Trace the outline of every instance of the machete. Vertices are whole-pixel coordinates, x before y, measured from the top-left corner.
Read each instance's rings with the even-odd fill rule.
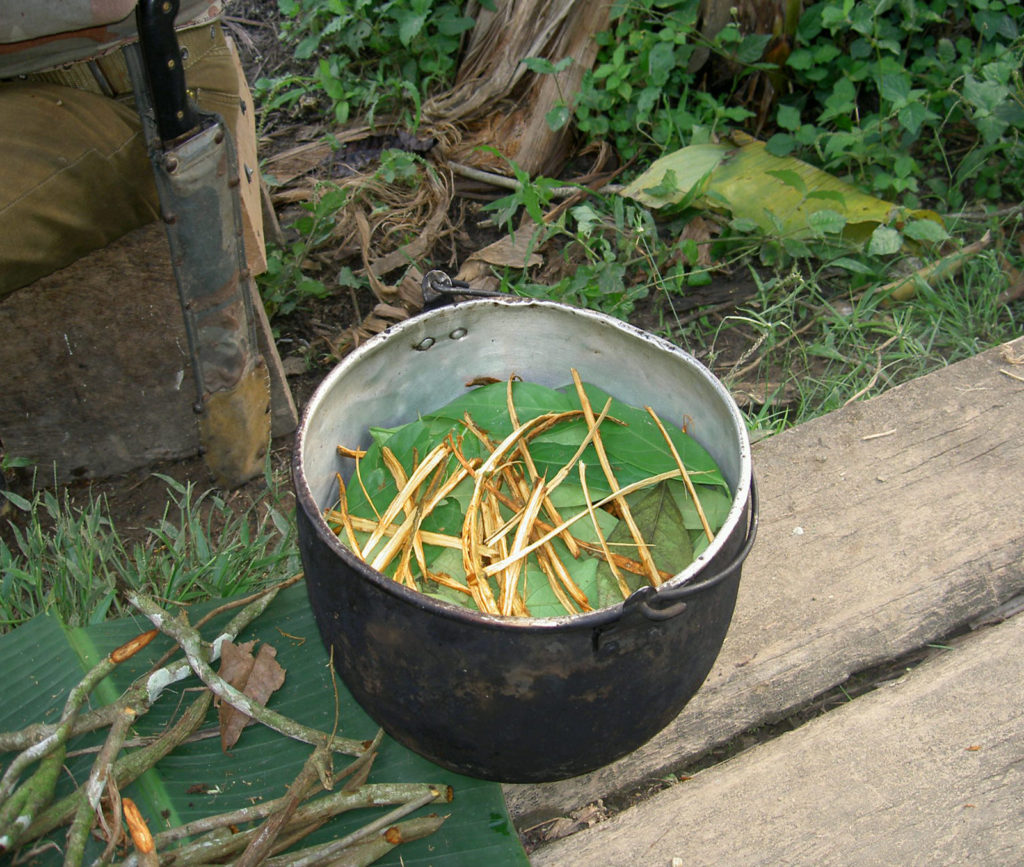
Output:
[[[270,437],[270,390],[268,370],[257,349],[251,277],[245,258],[237,155],[232,136],[219,115],[199,110],[188,98],[181,50],[173,27],[179,0],[141,0],[136,9],[139,43],[125,53],[154,171],[183,314],[198,398],[194,408],[198,416],[200,449],[217,485],[233,487],[261,473]]]

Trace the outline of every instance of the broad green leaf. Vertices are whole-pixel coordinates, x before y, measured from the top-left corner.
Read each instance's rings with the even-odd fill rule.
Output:
[[[397,20],[399,27],[399,38],[404,46],[409,46],[412,41],[421,31],[426,21],[427,14],[396,6],[390,10],[390,14]]]
[[[906,224],[903,229],[904,236],[915,240],[927,242],[940,242],[948,239],[949,235],[941,225],[931,220],[912,220]]]
[[[789,155],[796,148],[797,144],[796,139],[791,134],[776,133],[770,137],[766,143],[766,147],[769,152],[776,156],[783,157]]]
[[[537,74],[554,74],[556,71],[555,66],[549,59],[541,57],[527,57],[522,59],[521,63],[531,71]]]
[[[672,196],[678,188],[678,183],[674,169],[667,169],[659,182],[655,185],[645,189],[643,191],[646,196],[654,198],[666,198]]]
[[[900,251],[903,241],[900,232],[888,226],[880,225],[873,231],[868,248],[869,253],[876,255],[890,255]]]
[[[281,796],[299,773],[312,748],[257,725],[247,727],[231,753],[223,753],[216,737],[182,745],[121,793],[134,799],[154,831]],[[370,782],[427,782],[453,786],[456,799],[443,810],[451,816],[435,835],[399,847],[376,864],[464,867],[480,864],[523,865],[528,864],[507,813],[500,785],[459,776],[443,770],[386,737],[370,775]],[[103,656],[150,626],[136,617],[113,620],[85,628],[67,629],[45,614],[0,638],[0,664],[5,674],[5,700],[0,710],[0,731],[15,730],[32,722],[57,720],[69,689]],[[377,729],[340,682],[332,682],[329,661],[312,616],[305,588],[301,584],[283,591],[241,639],[255,638],[273,644],[286,674],[284,686],[268,701],[268,706],[307,725],[331,732],[335,724],[335,695],[338,699],[338,734],[359,739],[372,739]],[[94,691],[92,705],[110,703],[172,645],[161,636],[135,657],[122,664]],[[198,680],[190,679],[168,689],[134,727],[140,737],[160,732],[192,700]],[[306,838],[305,846],[345,835],[385,812],[386,808],[345,813]],[[84,780],[95,755],[70,756],[58,786],[59,797],[71,791],[71,779]],[[63,862],[59,848],[38,852],[31,862],[45,867]],[[72,740],[74,751],[103,741],[103,731]],[[217,617],[203,632],[212,638],[231,615]],[[102,845],[89,841],[86,864],[100,856]],[[223,600],[189,610],[192,622]],[[62,846],[66,829],[59,829],[50,837]],[[217,727],[217,711],[213,709],[205,726]],[[438,810],[435,805],[422,808],[420,815]]]
[[[652,47],[648,56],[648,75],[651,84],[659,88],[666,83],[671,72],[676,67],[675,46],[668,42],[659,42]]]
[[[916,136],[925,122],[937,119],[938,115],[926,108],[922,102],[912,101],[900,109],[897,116],[900,123],[910,134]]]
[[[798,192],[802,197],[806,197],[808,191],[806,184],[800,174],[790,169],[768,169],[765,174],[775,178]]]
[[[743,38],[736,51],[736,58],[739,63],[744,64],[751,64],[761,59],[765,48],[772,38],[772,34],[749,34]]]
[[[906,105],[911,94],[911,85],[909,76],[906,72],[901,70],[900,72],[884,73],[879,76],[877,82],[882,98],[891,102],[898,109]]]
[[[541,618],[565,616],[567,612],[551,587],[550,581],[540,568],[531,560],[528,564],[525,577],[525,604],[532,617]],[[590,601],[598,598],[598,561],[593,558],[582,558],[574,561],[560,540],[554,540],[553,545],[573,579]]]
[[[714,532],[723,525],[732,505],[732,497],[720,488],[699,484],[694,486],[702,508],[710,526]],[[703,532],[703,526],[692,497],[682,482],[670,481],[666,484],[680,512],[683,524],[689,530],[699,530]]]
[[[809,214],[808,215],[808,224],[817,232],[824,234],[839,234],[845,227],[846,223],[846,219],[842,214],[830,209],[823,209]]]
[[[409,475],[420,460],[446,436],[462,437],[465,457],[486,459],[490,451],[461,424],[467,412],[477,426],[486,429],[495,445],[513,430],[507,407],[507,384],[501,382],[480,386],[425,416],[393,429],[372,428],[374,442],[359,463],[360,473],[347,481],[349,511],[370,520],[385,511],[399,490],[382,457],[385,443]],[[617,486],[624,487],[677,468],[677,461],[650,413],[614,398],[589,382],[583,387],[595,415],[609,405],[608,416],[599,431]],[[716,532],[732,505],[729,489],[713,459],[699,443],[666,419],[662,423],[693,481],[698,485],[709,521]],[[580,415],[558,423],[530,440],[529,450],[539,476],[550,480],[575,458],[589,428]],[[605,538],[621,531],[617,518],[600,508],[593,517],[586,513],[586,499],[576,467],[551,496],[563,519],[580,516],[570,531],[583,541],[599,542],[593,523],[595,517]],[[557,390],[526,382],[512,383],[513,402],[520,423],[547,413],[579,410],[579,401],[573,384]],[[467,478],[423,521],[423,529],[459,536],[475,483]],[[557,538],[553,543],[574,580],[593,601],[601,596],[594,557],[572,558]],[[684,489],[681,480],[664,487],[674,499],[666,512],[675,516],[678,534],[689,545],[689,531],[702,527],[688,493],[673,494],[674,486]],[[613,488],[601,464],[593,442],[581,454],[591,502],[606,498]],[[426,545],[427,567],[465,583],[461,550]],[[545,578],[542,584],[530,583],[528,607],[536,618],[565,614]],[[428,581],[421,589],[438,599],[473,607],[470,596]],[[534,556],[527,560],[527,577],[541,575]],[[454,456],[446,467],[449,474],[459,467]],[[512,510],[502,505],[502,519],[512,518]],[[674,562],[666,571],[683,569],[687,563]],[[647,490],[632,495],[641,503]],[[360,533],[357,539],[363,545],[369,535]],[[393,574],[397,561],[386,570]],[[687,421],[699,427],[700,419]],[[519,461],[514,452],[507,459]]]
[[[463,396],[438,409],[423,416],[424,421],[439,418],[461,422],[466,412],[470,414],[477,426],[491,432],[497,442],[513,430],[506,409],[506,382],[498,382],[475,388]],[[531,382],[513,382],[512,387],[513,401],[520,424],[547,412],[564,412],[579,408],[577,404],[548,388]]]
[[[561,129],[568,123],[570,116],[569,108],[563,103],[559,103],[549,110],[545,116],[546,121],[549,127],[553,131],[557,131]]]
[[[632,466],[639,474],[633,481],[676,468],[676,462],[657,425],[646,410],[630,406],[614,398],[608,414],[627,424],[602,426],[602,436],[607,451],[619,464]],[[695,479],[704,483],[728,487],[713,459],[698,442],[665,419],[661,419],[684,464]],[[584,389],[593,407],[602,407],[610,396],[597,386],[585,383]],[[694,425],[699,425],[699,419],[694,419]],[[622,485],[630,483],[620,479]]]
[[[628,497],[631,512],[642,537],[647,544],[656,565],[660,570],[674,574],[688,566],[693,560],[692,544],[669,484],[661,482],[649,491],[639,492]],[[599,600],[603,607],[623,600],[610,565],[601,560],[597,568],[598,579],[601,583]],[[625,554],[633,559],[639,559],[631,532],[625,522],[621,523],[607,539],[613,550]],[[621,572],[630,590],[635,590],[647,583],[647,577],[628,572]]]
[[[782,128],[794,132],[801,126],[800,110],[798,107],[786,105],[780,105],[777,112],[777,123]]]
[[[1009,96],[1009,89],[1006,85],[995,81],[979,80],[969,73],[964,77],[963,92],[964,97],[982,117],[991,113]]]

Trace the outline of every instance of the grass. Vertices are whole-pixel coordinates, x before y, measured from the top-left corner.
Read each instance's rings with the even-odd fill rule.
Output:
[[[796,272],[764,279],[756,277],[757,295],[737,313],[723,317],[714,331],[706,361],[734,388],[753,383],[763,389],[763,399],[750,411],[750,426],[776,428],[801,422],[836,409],[853,400],[864,398],[1019,336],[1024,328],[1024,309],[999,301],[1008,280],[995,254],[986,252],[970,263],[959,277],[920,287],[911,302],[887,304],[883,296],[869,292],[843,292],[819,274]],[[683,343],[700,341],[704,334],[698,326],[680,334]],[[738,343],[746,348],[737,360],[717,347]]]
[[[127,613],[120,600],[123,587],[142,589],[162,599],[183,604],[255,591],[302,571],[295,544],[294,520],[282,507],[284,496],[279,484],[269,477],[265,497],[244,511],[236,511],[216,491],[199,492],[193,483],[184,484],[161,474],[167,493],[167,504],[160,520],[146,530],[141,541],[131,541],[112,519],[106,499],[90,497],[85,506],[74,506],[67,491],[41,490],[20,505],[21,519],[10,521],[8,538],[0,537],[0,634],[42,613],[52,614],[69,626],[87,625]]]

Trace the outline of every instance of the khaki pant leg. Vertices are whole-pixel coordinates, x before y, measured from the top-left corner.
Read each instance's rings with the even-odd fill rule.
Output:
[[[55,84],[21,81],[0,85],[0,297],[62,267],[158,216],[157,199],[151,170],[135,108],[105,97]]]
[[[160,209],[139,119],[133,104],[51,82],[21,81],[0,84],[0,297],[77,260],[86,253],[109,244],[127,232],[157,218]],[[233,134],[239,154],[246,250],[250,269],[256,274],[265,269],[253,108],[239,60],[217,23],[182,32],[178,35],[185,54],[186,84],[201,108],[221,114]]]
[[[200,109],[219,114],[232,134],[238,158],[244,230],[244,242],[248,266],[253,274],[262,274],[266,269],[255,125],[255,110],[242,66],[233,42],[223,36],[220,24],[194,29],[178,37],[186,52],[185,69],[188,88]]]

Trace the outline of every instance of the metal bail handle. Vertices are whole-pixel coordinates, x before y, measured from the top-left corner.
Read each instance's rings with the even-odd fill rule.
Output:
[[[472,288],[468,282],[452,278],[443,271],[435,269],[427,272],[420,283],[423,292],[424,310],[434,309],[455,302],[460,296],[475,297],[508,297],[506,293],[496,292]]]
[[[750,552],[757,534],[759,501],[755,482],[752,474],[749,497],[750,511],[746,536],[741,547],[731,561],[719,572],[707,581],[688,584],[678,588],[670,588],[662,590],[651,589],[635,603],[636,609],[648,619],[654,621],[665,621],[682,613],[687,606],[686,598],[707,588],[709,584],[723,580],[739,569]]]

